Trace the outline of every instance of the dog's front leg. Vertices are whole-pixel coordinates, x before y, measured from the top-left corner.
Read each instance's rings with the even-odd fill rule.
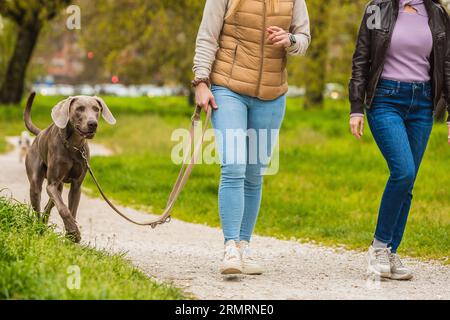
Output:
[[[48,194],[54,203],[62,219],[65,226],[66,231],[69,236],[73,237],[73,239],[77,244],[81,239],[81,235],[75,220],[72,216],[70,211],[68,207],[64,203],[61,195],[58,190],[59,183],[52,183],[54,182],[48,184],[47,189]]]
[[[81,196],[81,182],[76,181],[71,184],[71,188],[69,194],[69,209],[71,213],[73,218],[76,219],[76,217],[78,209]]]
[[[55,205],[52,199],[53,198],[50,198],[44,209],[43,216],[43,222],[46,224],[48,224],[49,219],[51,211]],[[63,184],[60,184],[58,187],[58,191],[61,196],[63,189]]]

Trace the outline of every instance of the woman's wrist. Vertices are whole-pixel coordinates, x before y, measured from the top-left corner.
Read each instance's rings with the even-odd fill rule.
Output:
[[[196,88],[198,86],[203,83],[204,84],[208,87],[212,86],[211,85],[210,80],[209,78],[195,78],[191,83],[192,87]]]

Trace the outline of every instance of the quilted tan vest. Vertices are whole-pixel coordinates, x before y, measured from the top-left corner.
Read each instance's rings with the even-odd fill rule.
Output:
[[[273,100],[286,93],[288,89],[286,68],[287,56],[285,48],[273,46],[268,40],[266,28],[270,26],[278,26],[288,31],[291,25],[293,12],[294,0],[280,0],[280,5],[277,13],[272,13],[266,0],[244,0],[234,15],[225,19],[219,42],[219,47],[210,77],[212,83],[218,85],[226,87],[235,92],[265,100]]]

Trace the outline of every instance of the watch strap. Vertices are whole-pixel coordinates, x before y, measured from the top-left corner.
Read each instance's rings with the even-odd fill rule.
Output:
[[[211,86],[210,79],[208,78],[197,78],[193,80],[192,80],[191,84],[194,88],[198,86],[200,83],[204,83],[209,87]]]

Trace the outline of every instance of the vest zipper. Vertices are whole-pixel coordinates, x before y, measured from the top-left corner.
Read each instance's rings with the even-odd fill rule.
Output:
[[[261,51],[260,49],[261,54],[260,57],[261,61],[260,65],[259,78],[257,84],[257,88],[256,97],[258,97],[260,93],[260,89],[262,78],[264,59],[265,40],[266,28],[266,0],[264,0],[263,3],[263,21],[262,38]]]
[[[236,44],[233,52],[233,59],[231,69],[230,75],[228,79],[228,83],[227,81],[228,85],[233,76],[233,72],[235,67],[236,62],[236,58],[238,46],[238,44]]]

